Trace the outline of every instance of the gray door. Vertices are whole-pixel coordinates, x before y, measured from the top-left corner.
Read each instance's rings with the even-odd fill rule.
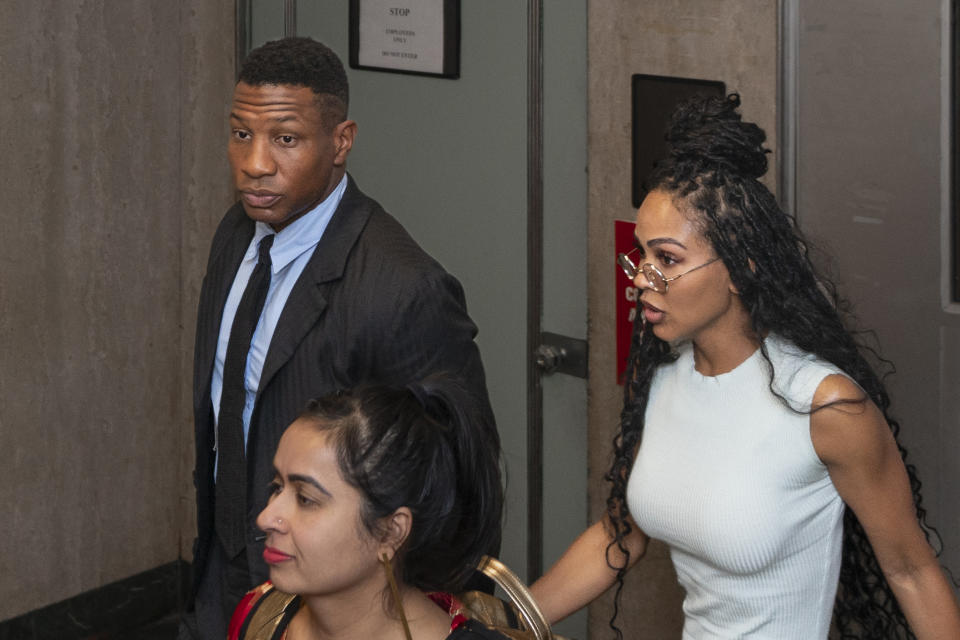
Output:
[[[358,122],[359,132],[348,166],[363,190],[381,202],[464,286],[471,316],[477,324],[490,393],[503,443],[508,498],[501,559],[528,581],[556,559],[586,525],[586,379],[564,373],[537,375],[531,352],[540,329],[582,342],[586,337],[586,0],[529,0],[462,1],[460,78],[446,79],[348,68],[351,90],[350,117]],[[315,37],[348,59],[348,2],[257,0],[239,3],[249,46],[291,33]],[[582,613],[556,627],[561,634],[586,638],[586,614]],[[542,277],[529,281],[538,252],[527,247],[530,239],[542,248]],[[542,56],[542,86],[528,65],[531,56]],[[540,311],[528,302],[540,286]],[[542,170],[542,192],[535,185],[538,168]],[[542,405],[528,406],[542,392]],[[542,32],[535,30],[541,16]]]
[[[896,364],[896,373],[885,380],[892,399],[891,412],[901,423],[901,438],[920,474],[930,522],[939,528],[945,543],[943,560],[956,574],[960,561],[960,468],[957,464],[960,440],[960,305],[950,302],[951,250],[949,242],[956,216],[950,201],[950,147],[951,7],[957,3],[938,0],[859,0],[848,2],[782,0],[783,69],[782,133],[784,170],[780,196],[815,244],[826,249],[833,258],[821,261],[853,304],[861,325],[875,330],[882,354]]]

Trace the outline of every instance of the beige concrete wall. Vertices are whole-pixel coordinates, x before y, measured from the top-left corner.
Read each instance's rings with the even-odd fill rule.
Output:
[[[182,531],[191,531],[189,476],[192,440],[189,422],[189,384],[193,315],[206,248],[216,220],[232,197],[225,167],[225,112],[233,75],[233,0],[86,2],[79,0],[7,0],[0,5],[0,73],[4,97],[0,104],[0,265],[0,503],[5,511],[5,542],[0,549],[0,621],[177,559]]]
[[[192,402],[193,353],[197,303],[213,233],[227,207],[235,200],[226,154],[229,109],[235,80],[235,0],[189,0],[188,16],[181,20],[180,127],[182,133],[180,161],[180,269],[179,288],[181,344],[180,348],[178,424],[180,428],[178,488],[180,536],[180,556],[188,561],[192,559],[192,543],[196,533],[196,516],[192,475],[195,459]]]
[[[616,428],[621,402],[622,388],[610,383],[616,372],[613,225],[615,219],[632,220],[635,213],[631,205],[630,142],[631,138],[630,79],[633,72],[725,81],[728,90],[741,93],[746,118],[756,121],[768,132],[768,145],[776,151],[777,3],[766,0],[591,0],[588,13],[589,109],[588,281],[590,362],[590,511],[594,519],[604,512],[607,487],[601,479],[610,462],[611,440]],[[619,620],[627,638],[679,638],[682,616],[679,603],[682,597],[665,547],[654,544],[643,561],[631,572],[623,596],[623,608]],[[591,638],[609,638],[608,620],[612,611],[612,594],[590,607]],[[774,184],[772,171],[768,184]]]

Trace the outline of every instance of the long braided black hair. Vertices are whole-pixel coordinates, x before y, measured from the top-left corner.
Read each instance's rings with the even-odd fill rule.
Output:
[[[888,414],[889,398],[882,382],[864,355],[877,353],[843,323],[850,317],[848,304],[840,300],[832,283],[819,275],[810,260],[808,244],[802,237],[793,218],[781,210],[771,192],[758,179],[767,171],[764,131],[754,123],[744,122],[737,111],[740,101],[738,94],[725,97],[696,98],[681,105],[674,114],[667,137],[669,152],[647,179],[647,189],[670,193],[681,210],[690,214],[725,265],[750,316],[756,337],[772,331],[804,350],[836,365],[854,380],[882,412],[896,439],[900,425]],[[626,486],[637,448],[641,441],[650,386],[657,367],[677,357],[670,345],[645,329],[640,313],[634,327],[625,382],[625,401],[618,433],[614,440],[614,459],[605,479],[612,484],[606,506],[615,537],[607,552],[617,547],[625,559],[618,572],[611,628],[622,638],[616,620],[629,553],[622,541],[631,530],[626,502]],[[914,638],[884,576],[861,524],[849,508],[845,511],[840,583],[834,609],[834,625],[842,638]],[[906,464],[918,518],[928,540],[940,537],[926,522],[920,491],[921,484],[912,465]],[[877,361],[892,370],[890,363],[877,356]],[[906,460],[906,450],[898,443],[900,454]],[[761,340],[761,353],[770,362]]]

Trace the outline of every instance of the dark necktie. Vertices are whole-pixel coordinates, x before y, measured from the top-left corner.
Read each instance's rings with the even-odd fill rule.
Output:
[[[223,370],[221,398],[218,420],[217,457],[217,474],[215,486],[215,529],[229,558],[235,558],[245,546],[245,524],[247,510],[246,467],[243,428],[243,411],[246,399],[245,376],[247,358],[252,338],[260,317],[269,287],[271,275],[270,249],[276,236],[268,235],[261,240],[259,246],[259,260],[250,277],[239,304],[232,325]]]

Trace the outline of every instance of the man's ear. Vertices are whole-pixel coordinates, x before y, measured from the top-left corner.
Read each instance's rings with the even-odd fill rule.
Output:
[[[336,125],[332,136],[335,148],[334,166],[342,166],[346,163],[347,157],[353,145],[354,140],[358,130],[356,122],[351,120],[346,120]]]
[[[385,517],[382,521],[380,544],[379,553],[386,553],[388,558],[392,560],[396,553],[401,547],[410,533],[412,526],[412,513],[408,507],[404,506],[399,508],[392,514]]]

